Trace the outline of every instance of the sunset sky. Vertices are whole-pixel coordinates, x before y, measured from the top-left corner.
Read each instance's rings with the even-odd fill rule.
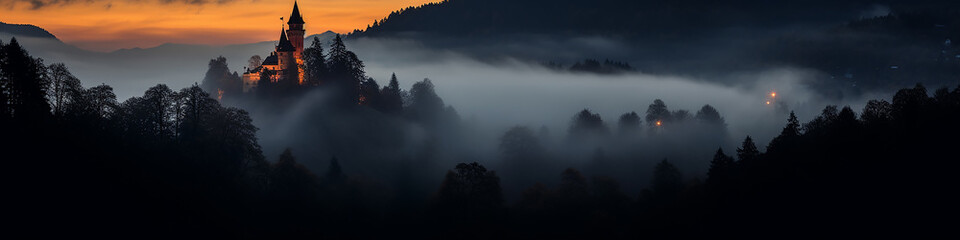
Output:
[[[165,43],[209,44],[218,45],[256,42],[276,39],[281,26],[280,17],[289,18],[294,0],[0,0],[0,22],[36,25],[49,31],[63,41],[85,49],[100,51],[110,51],[122,48],[151,47]],[[307,34],[320,33],[327,30],[343,33],[359,28],[363,28],[393,11],[439,0],[299,0],[299,6],[306,23]]]

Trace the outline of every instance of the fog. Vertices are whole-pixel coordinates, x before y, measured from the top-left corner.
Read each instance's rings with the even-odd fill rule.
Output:
[[[653,165],[665,158],[677,165],[688,179],[703,178],[712,156],[718,147],[732,155],[745,136],[751,136],[761,150],[780,132],[790,111],[795,111],[802,122],[811,120],[827,105],[849,106],[859,111],[867,100],[890,96],[889,92],[864,93],[839,99],[810,87],[830,76],[814,70],[786,66],[755,70],[738,70],[706,76],[702,74],[656,74],[643,71],[644,65],[634,66],[642,71],[619,74],[580,73],[547,68],[529,57],[555,55],[559,59],[602,58],[606,55],[627,56],[638,52],[615,39],[583,38],[548,40],[464,49],[447,49],[408,40],[360,38],[346,43],[365,62],[367,75],[386,85],[391,74],[395,73],[403,89],[408,91],[413,83],[429,78],[445,104],[453,108],[461,120],[442,126],[425,125],[394,116],[386,116],[370,109],[346,113],[328,108],[323,104],[329,95],[322,88],[281,106],[253,102],[225,103],[248,109],[260,130],[258,136],[267,158],[273,160],[286,148],[292,148],[299,161],[316,173],[324,173],[331,157],[338,156],[346,174],[424,197],[435,190],[445,172],[457,163],[477,161],[500,173],[508,200],[513,200],[520,191],[535,182],[555,183],[563,169],[569,167],[580,169],[587,176],[606,175],[619,179],[628,193],[635,194],[648,184]],[[29,41],[25,47],[50,62],[66,62],[87,87],[104,83],[113,86],[120,101],[139,95],[148,87],[160,83],[179,89],[200,82],[210,59],[222,55],[227,56],[231,69],[239,72],[252,54],[267,56],[271,43],[217,47],[168,45],[153,49],[139,49],[93,54],[51,43],[44,45]],[[665,127],[655,131],[645,121],[635,139],[626,140],[617,138],[569,140],[568,131],[574,115],[585,108],[600,115],[615,136],[620,114],[635,112],[643,119],[648,106],[656,99],[663,100],[670,111],[687,110],[693,116],[705,103],[714,106],[725,120],[726,130],[714,133],[699,132],[694,126]],[[501,136],[513,126],[524,126],[536,132],[547,155],[546,160],[526,169],[516,169],[502,159],[498,148]],[[508,50],[479,57],[474,53],[500,47],[517,50],[516,58]],[[611,159],[601,164],[594,160],[598,154]],[[664,61],[658,65],[679,65],[688,63]],[[707,54],[718,56],[730,48]],[[629,49],[618,53],[611,49]]]
[[[827,105],[849,106],[859,111],[867,100],[891,95],[887,93],[869,93],[840,100],[824,96],[809,87],[809,82],[824,78],[823,74],[812,70],[785,67],[746,72],[733,72],[708,78],[632,73],[603,75],[553,70],[534,62],[510,58],[495,60],[479,59],[454,51],[432,49],[412,41],[360,39],[347,44],[365,62],[367,74],[386,86],[391,74],[396,74],[402,88],[408,91],[413,83],[429,78],[445,104],[454,108],[462,121],[452,126],[429,126],[382,114],[370,109],[346,114],[324,107],[327,95],[324,90],[317,90],[280,109],[273,105],[246,103],[240,105],[252,109],[255,124],[261,128],[260,139],[268,158],[273,159],[289,146],[299,160],[315,172],[325,172],[331,156],[339,158],[346,173],[386,185],[414,183],[416,189],[404,191],[427,193],[435,190],[445,172],[457,163],[477,161],[500,173],[508,200],[514,199],[520,191],[535,182],[555,183],[563,168],[572,167],[582,170],[586,176],[607,175],[619,179],[628,193],[635,194],[647,185],[653,165],[665,158],[679,166],[688,179],[703,178],[713,154],[719,146],[728,154],[736,154],[736,149],[746,136],[751,136],[761,150],[782,130],[790,111],[795,111],[802,122],[810,121]],[[648,107],[656,99],[662,99],[671,111],[686,110],[693,116],[705,103],[714,106],[726,121],[726,130],[721,133],[699,132],[695,126],[667,127],[654,133],[645,122],[636,139],[567,139],[573,115],[584,109],[598,113],[612,132],[617,133],[617,120],[622,113],[636,112],[643,118]],[[513,126],[524,126],[536,132],[547,153],[547,160],[534,165],[529,169],[511,169],[499,153],[500,137]],[[611,160],[599,165],[593,160],[598,151]]]

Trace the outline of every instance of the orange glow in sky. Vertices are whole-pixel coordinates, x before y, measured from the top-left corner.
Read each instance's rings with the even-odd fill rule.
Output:
[[[663,123],[659,120],[655,122],[656,126],[661,126],[662,124]]]
[[[276,40],[276,34],[281,27],[281,17],[287,20],[293,8],[294,0],[90,0],[66,1],[34,0],[50,3],[39,7],[30,0],[0,1],[0,21],[7,23],[36,25],[47,30],[65,42],[88,50],[105,51],[137,47],[146,48],[168,43],[224,45]],[[387,16],[390,12],[411,6],[417,6],[437,0],[299,0],[299,7],[306,24],[307,35],[321,33],[328,30],[345,34],[355,29],[363,29],[374,21]]]
[[[771,92],[771,94],[770,94],[772,98],[775,98],[776,96],[776,92]]]

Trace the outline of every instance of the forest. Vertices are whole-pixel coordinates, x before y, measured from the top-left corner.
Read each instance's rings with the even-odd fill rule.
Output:
[[[211,93],[207,86],[222,87],[239,79],[225,68],[225,59],[213,59],[204,82],[177,91],[159,83],[139,96],[119,101],[109,85],[85,88],[63,63],[46,64],[12,40],[0,44],[0,127],[2,134],[9,219],[16,219],[15,227],[39,236],[291,238],[379,238],[405,236],[428,238],[621,238],[723,236],[818,236],[830,232],[865,235],[906,234],[933,234],[951,229],[950,222],[939,219],[952,216],[954,177],[960,118],[960,87],[934,89],[931,95],[923,85],[897,90],[890,100],[870,100],[862,110],[826,105],[820,115],[804,123],[787,111],[781,133],[769,143],[760,143],[745,135],[736,149],[714,148],[697,161],[710,166],[704,175],[689,176],[675,158],[660,158],[646,173],[625,179],[613,169],[641,169],[623,162],[639,158],[638,141],[672,138],[682,141],[726,135],[724,117],[708,103],[694,114],[684,110],[670,111],[662,100],[654,100],[645,113],[626,112],[613,129],[588,108],[574,114],[562,143],[552,143],[530,127],[518,126],[504,131],[496,148],[501,162],[486,163],[472,158],[464,121],[438,97],[430,80],[417,82],[406,92],[393,80],[383,88],[363,73],[362,62],[337,41],[326,56],[317,42],[306,51],[307,73],[331,88],[291,90],[269,85],[250,96]],[[315,92],[333,91],[324,111],[305,114],[307,123],[324,126],[313,117],[343,118],[353,127],[313,146],[338,146],[346,152],[325,152],[304,148],[290,148],[275,156],[265,156],[251,110],[269,115],[276,107],[306,99]],[[594,153],[589,164],[571,165],[556,146]],[[426,140],[412,146],[401,144],[415,131],[401,130],[415,124]],[[326,158],[325,172],[302,164],[304,158]],[[417,148],[400,162],[386,156]],[[625,185],[645,186],[637,195],[623,189]],[[354,163],[364,159],[388,159],[366,164]],[[465,152],[453,155],[443,149]],[[249,105],[267,99],[265,105]]]
[[[782,67],[798,67],[818,70],[823,73],[811,87],[831,97],[840,99],[876,90],[895,91],[905,82],[936,86],[953,84],[950,80],[960,77],[960,50],[954,42],[960,39],[960,5],[954,2],[922,1],[797,1],[781,2],[745,0],[719,1],[686,0],[678,1],[556,1],[536,0],[519,3],[508,1],[447,0],[399,10],[350,34],[350,38],[384,38],[415,39],[428,46],[440,49],[456,49],[479,58],[518,58],[538,62],[554,62],[573,66],[583,56],[615,59],[626,62],[645,73],[694,75],[709,78],[732,72]],[[552,48],[553,44],[565,41],[575,43],[588,42],[589,50],[579,50],[568,45]],[[872,14],[873,7],[885,10]],[[617,47],[603,51],[611,44]]]

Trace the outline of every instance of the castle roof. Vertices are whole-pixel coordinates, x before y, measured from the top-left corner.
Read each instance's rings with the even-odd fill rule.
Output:
[[[300,14],[296,0],[295,3],[292,14],[291,15],[287,24],[303,24],[305,23],[303,19]]]
[[[277,55],[273,54],[271,54],[271,55],[264,59],[263,63],[260,65],[278,65],[278,60]]]
[[[296,51],[296,49],[288,39],[286,35],[282,29],[281,34],[281,36],[277,49],[278,52],[291,52]]]

